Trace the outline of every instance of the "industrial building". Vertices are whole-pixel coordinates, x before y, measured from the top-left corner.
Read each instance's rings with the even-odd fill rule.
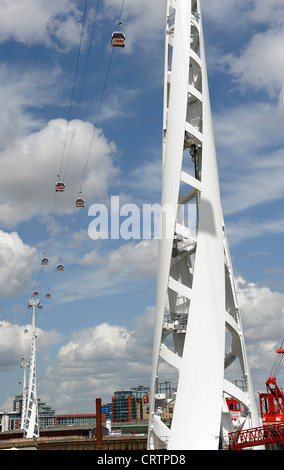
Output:
[[[113,424],[121,425],[134,424],[138,422],[144,422],[146,427],[149,419],[149,387],[139,386],[125,390],[115,391],[111,403],[101,404],[101,411],[102,423],[110,422]],[[96,414],[83,413],[79,414],[74,413],[70,414],[56,414],[55,410],[38,398],[38,412],[39,426],[40,430],[56,427],[77,426],[88,426],[91,428],[96,428]],[[13,404],[13,411],[0,411],[0,432],[16,431],[21,429],[22,403],[22,393],[14,397]],[[170,402],[163,410],[162,419],[165,423],[169,423],[173,415],[174,405]],[[166,383],[167,388],[171,387],[170,383]]]

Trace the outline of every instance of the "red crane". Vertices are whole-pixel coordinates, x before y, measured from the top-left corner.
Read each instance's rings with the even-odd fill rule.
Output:
[[[281,347],[276,351],[276,355],[273,366],[268,379],[266,382],[266,392],[259,393],[260,410],[263,426],[255,428],[229,433],[229,448],[234,450],[280,442],[284,442],[284,394],[277,384],[276,379],[278,373],[282,365],[284,355],[283,340]]]
[[[281,346],[276,352],[276,355],[274,363],[271,371],[270,376],[266,382],[266,392],[262,393],[259,393],[259,399],[261,416],[263,425],[269,424],[280,423],[284,423],[284,395],[282,391],[278,386],[276,380],[277,375],[281,367],[284,357],[283,342]]]

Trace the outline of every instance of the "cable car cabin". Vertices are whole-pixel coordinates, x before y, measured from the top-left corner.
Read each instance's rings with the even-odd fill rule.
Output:
[[[55,188],[56,192],[63,192],[65,188],[65,184],[62,182],[57,182]]]
[[[241,408],[240,403],[238,400],[231,398],[226,398],[226,401],[228,406],[232,421],[238,421],[241,417]]]
[[[33,297],[38,297],[39,296],[39,292],[38,291],[34,291],[33,293]]]
[[[49,261],[48,258],[44,257],[43,257],[41,261],[41,265],[47,265]]]
[[[63,264],[58,264],[57,269],[59,271],[64,271],[64,267]]]
[[[78,207],[84,207],[84,199],[80,198],[77,198],[75,201],[75,206]]]
[[[113,32],[111,40],[111,43],[113,47],[125,47],[125,37],[124,33],[120,31],[115,31],[117,32]]]
[[[45,296],[45,297],[50,299],[51,297],[51,295],[48,291]]]

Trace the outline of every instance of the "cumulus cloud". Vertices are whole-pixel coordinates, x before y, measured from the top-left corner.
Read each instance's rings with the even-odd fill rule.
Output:
[[[216,23],[223,26],[225,29],[229,26],[234,28],[239,26],[239,22],[235,19],[240,18],[240,14],[244,8],[242,6],[239,1],[233,0],[202,0],[202,10],[203,16],[207,16]],[[234,21],[224,21],[229,18],[234,18]],[[246,5],[246,11],[248,9]]]
[[[257,391],[265,389],[265,382],[268,378],[276,355],[276,351],[280,346],[283,340],[284,322],[284,293],[270,289],[269,287],[246,281],[243,277],[237,277],[236,283],[239,305],[240,308],[249,363],[253,378],[255,390]],[[283,381],[283,370],[279,378]]]
[[[114,391],[129,388],[142,384],[150,386],[154,312],[154,308],[148,308],[144,314],[136,318],[133,330],[127,328],[118,324],[113,325],[103,323],[88,329],[84,329],[72,335],[70,342],[60,348],[57,358],[57,364],[48,368],[45,377],[40,386],[43,393],[48,392],[49,400],[58,412],[63,412],[71,406],[75,406],[77,410],[90,411],[91,404],[95,397],[101,397],[103,401],[109,402]],[[51,396],[51,383],[56,383],[57,396]]]
[[[157,264],[158,240],[144,240],[136,244],[132,242],[128,244],[122,245],[116,250],[112,251],[107,257],[107,270],[109,274],[113,275],[141,277],[154,277],[156,274]]]
[[[249,17],[252,21],[264,24],[268,24],[276,26],[277,25],[284,24],[284,8],[282,0],[271,0],[268,2],[265,0],[253,0],[251,3],[251,10],[247,12]]]
[[[260,90],[264,88],[270,95],[275,95],[279,92],[283,85],[284,59],[284,38],[283,27],[278,30],[275,28],[262,32],[256,33],[252,38],[248,45],[239,56],[232,54],[227,55],[222,59],[227,66],[229,71],[240,85],[246,88],[251,88]]]
[[[49,104],[58,102],[58,97],[61,90],[62,92],[62,76],[60,68],[57,66],[47,69],[46,66],[28,66],[25,64],[21,66],[13,66],[3,61],[0,66],[0,80],[1,84],[0,105],[0,135],[1,141],[0,148],[2,149],[14,143],[19,139],[43,125],[40,116],[36,117],[34,111],[40,109]]]
[[[134,321],[134,328],[130,329],[117,323],[112,325],[105,322],[93,327],[80,330],[72,335],[69,342],[59,349],[56,365],[47,367],[45,378],[40,383],[41,393],[45,394],[58,412],[67,412],[71,409],[76,409],[76,412],[90,412],[93,400],[97,397],[101,397],[104,402],[109,402],[114,391],[133,387],[139,384],[150,385],[153,344],[154,312],[154,307],[149,307],[143,314],[136,317]],[[256,390],[262,390],[273,361],[276,350],[282,342],[282,332],[284,328],[284,294],[238,277],[236,283],[239,304],[244,331],[249,363],[253,377]],[[162,367],[167,380],[173,380],[172,371],[166,367]],[[56,384],[56,397],[51,392],[53,383]]]
[[[25,333],[25,329],[31,332],[31,324],[24,328],[22,325],[13,324],[7,321],[0,321],[0,370],[2,371],[13,370],[20,366],[20,362],[22,357],[29,361],[31,344],[31,334],[29,333]],[[58,343],[61,339],[61,337],[54,329],[46,332],[39,328],[37,328],[37,347],[39,351],[43,348],[46,348]]]
[[[153,239],[151,240],[143,240],[137,243],[133,242],[123,244],[118,248],[107,253],[104,257],[97,248],[86,254],[79,260],[79,263],[86,266],[96,265],[105,267],[108,275],[117,277],[130,279],[133,278],[153,277],[156,275],[158,246],[158,240]]]
[[[117,172],[112,162],[116,149],[114,144],[107,141],[101,130],[97,129],[94,135],[94,128],[92,124],[77,120],[69,122],[67,141],[65,146],[67,122],[62,119],[53,119],[44,128],[27,136],[8,147],[0,153],[0,160],[2,167],[0,178],[1,191],[0,220],[8,226],[13,226],[22,221],[26,221],[36,215],[44,216],[52,210],[56,183],[61,163],[63,161],[61,178],[65,179],[66,189],[58,207],[59,213],[73,213],[74,201],[78,194],[84,173],[84,169],[88,159],[88,169],[82,189],[86,200],[101,200],[106,197],[109,183],[114,182]],[[72,144],[71,152],[69,151],[71,140]]]
[[[247,281],[241,277],[237,277],[237,285],[238,297],[243,319],[243,324],[246,338],[249,342],[262,341],[275,341],[281,337],[284,330],[284,294],[273,290],[266,286],[259,285],[255,283]]]
[[[0,42],[12,40],[28,45],[41,44],[48,46],[55,45],[55,40],[65,47],[69,47],[79,42],[81,26],[81,13],[77,7],[77,2],[73,0],[62,0],[59,2],[55,0],[50,0],[47,2],[44,0],[25,0],[24,2],[20,0],[2,0],[0,6]]]
[[[4,298],[12,294],[21,292],[31,281],[31,276],[34,268],[36,267],[37,255],[36,249],[23,243],[17,232],[8,233],[1,230],[0,235],[0,297]]]

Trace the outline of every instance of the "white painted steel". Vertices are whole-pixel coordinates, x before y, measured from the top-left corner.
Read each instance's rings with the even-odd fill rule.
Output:
[[[36,377],[36,339],[35,316],[35,311],[40,305],[39,300],[31,299],[28,304],[32,306],[32,338],[31,353],[30,366],[29,381],[27,403],[26,414],[24,426],[24,438],[30,438],[39,437],[38,412],[37,394]]]
[[[244,428],[259,426],[259,421],[245,348],[243,333],[235,289],[234,278],[223,218],[220,196],[218,171],[211,112],[200,4],[200,0],[167,0],[166,15],[163,139],[162,186],[162,207],[172,208],[162,220],[158,257],[156,303],[148,443],[148,449],[186,450],[190,449],[213,450],[226,445],[227,432],[234,427],[224,398],[230,396],[241,401],[244,415],[242,422]],[[239,362],[243,389],[229,382],[225,377],[230,366]],[[170,430],[161,420],[163,409],[170,403],[174,404],[174,412]],[[159,383],[175,379],[177,386],[174,394],[161,394]],[[193,204],[195,220],[184,220],[184,208],[189,204]]]
[[[29,362],[22,361],[21,363],[21,367],[24,369],[23,374],[23,379],[22,398],[22,404],[21,423],[21,429],[24,429],[25,424],[26,420],[27,395],[26,382],[26,370],[28,366],[29,368]]]

